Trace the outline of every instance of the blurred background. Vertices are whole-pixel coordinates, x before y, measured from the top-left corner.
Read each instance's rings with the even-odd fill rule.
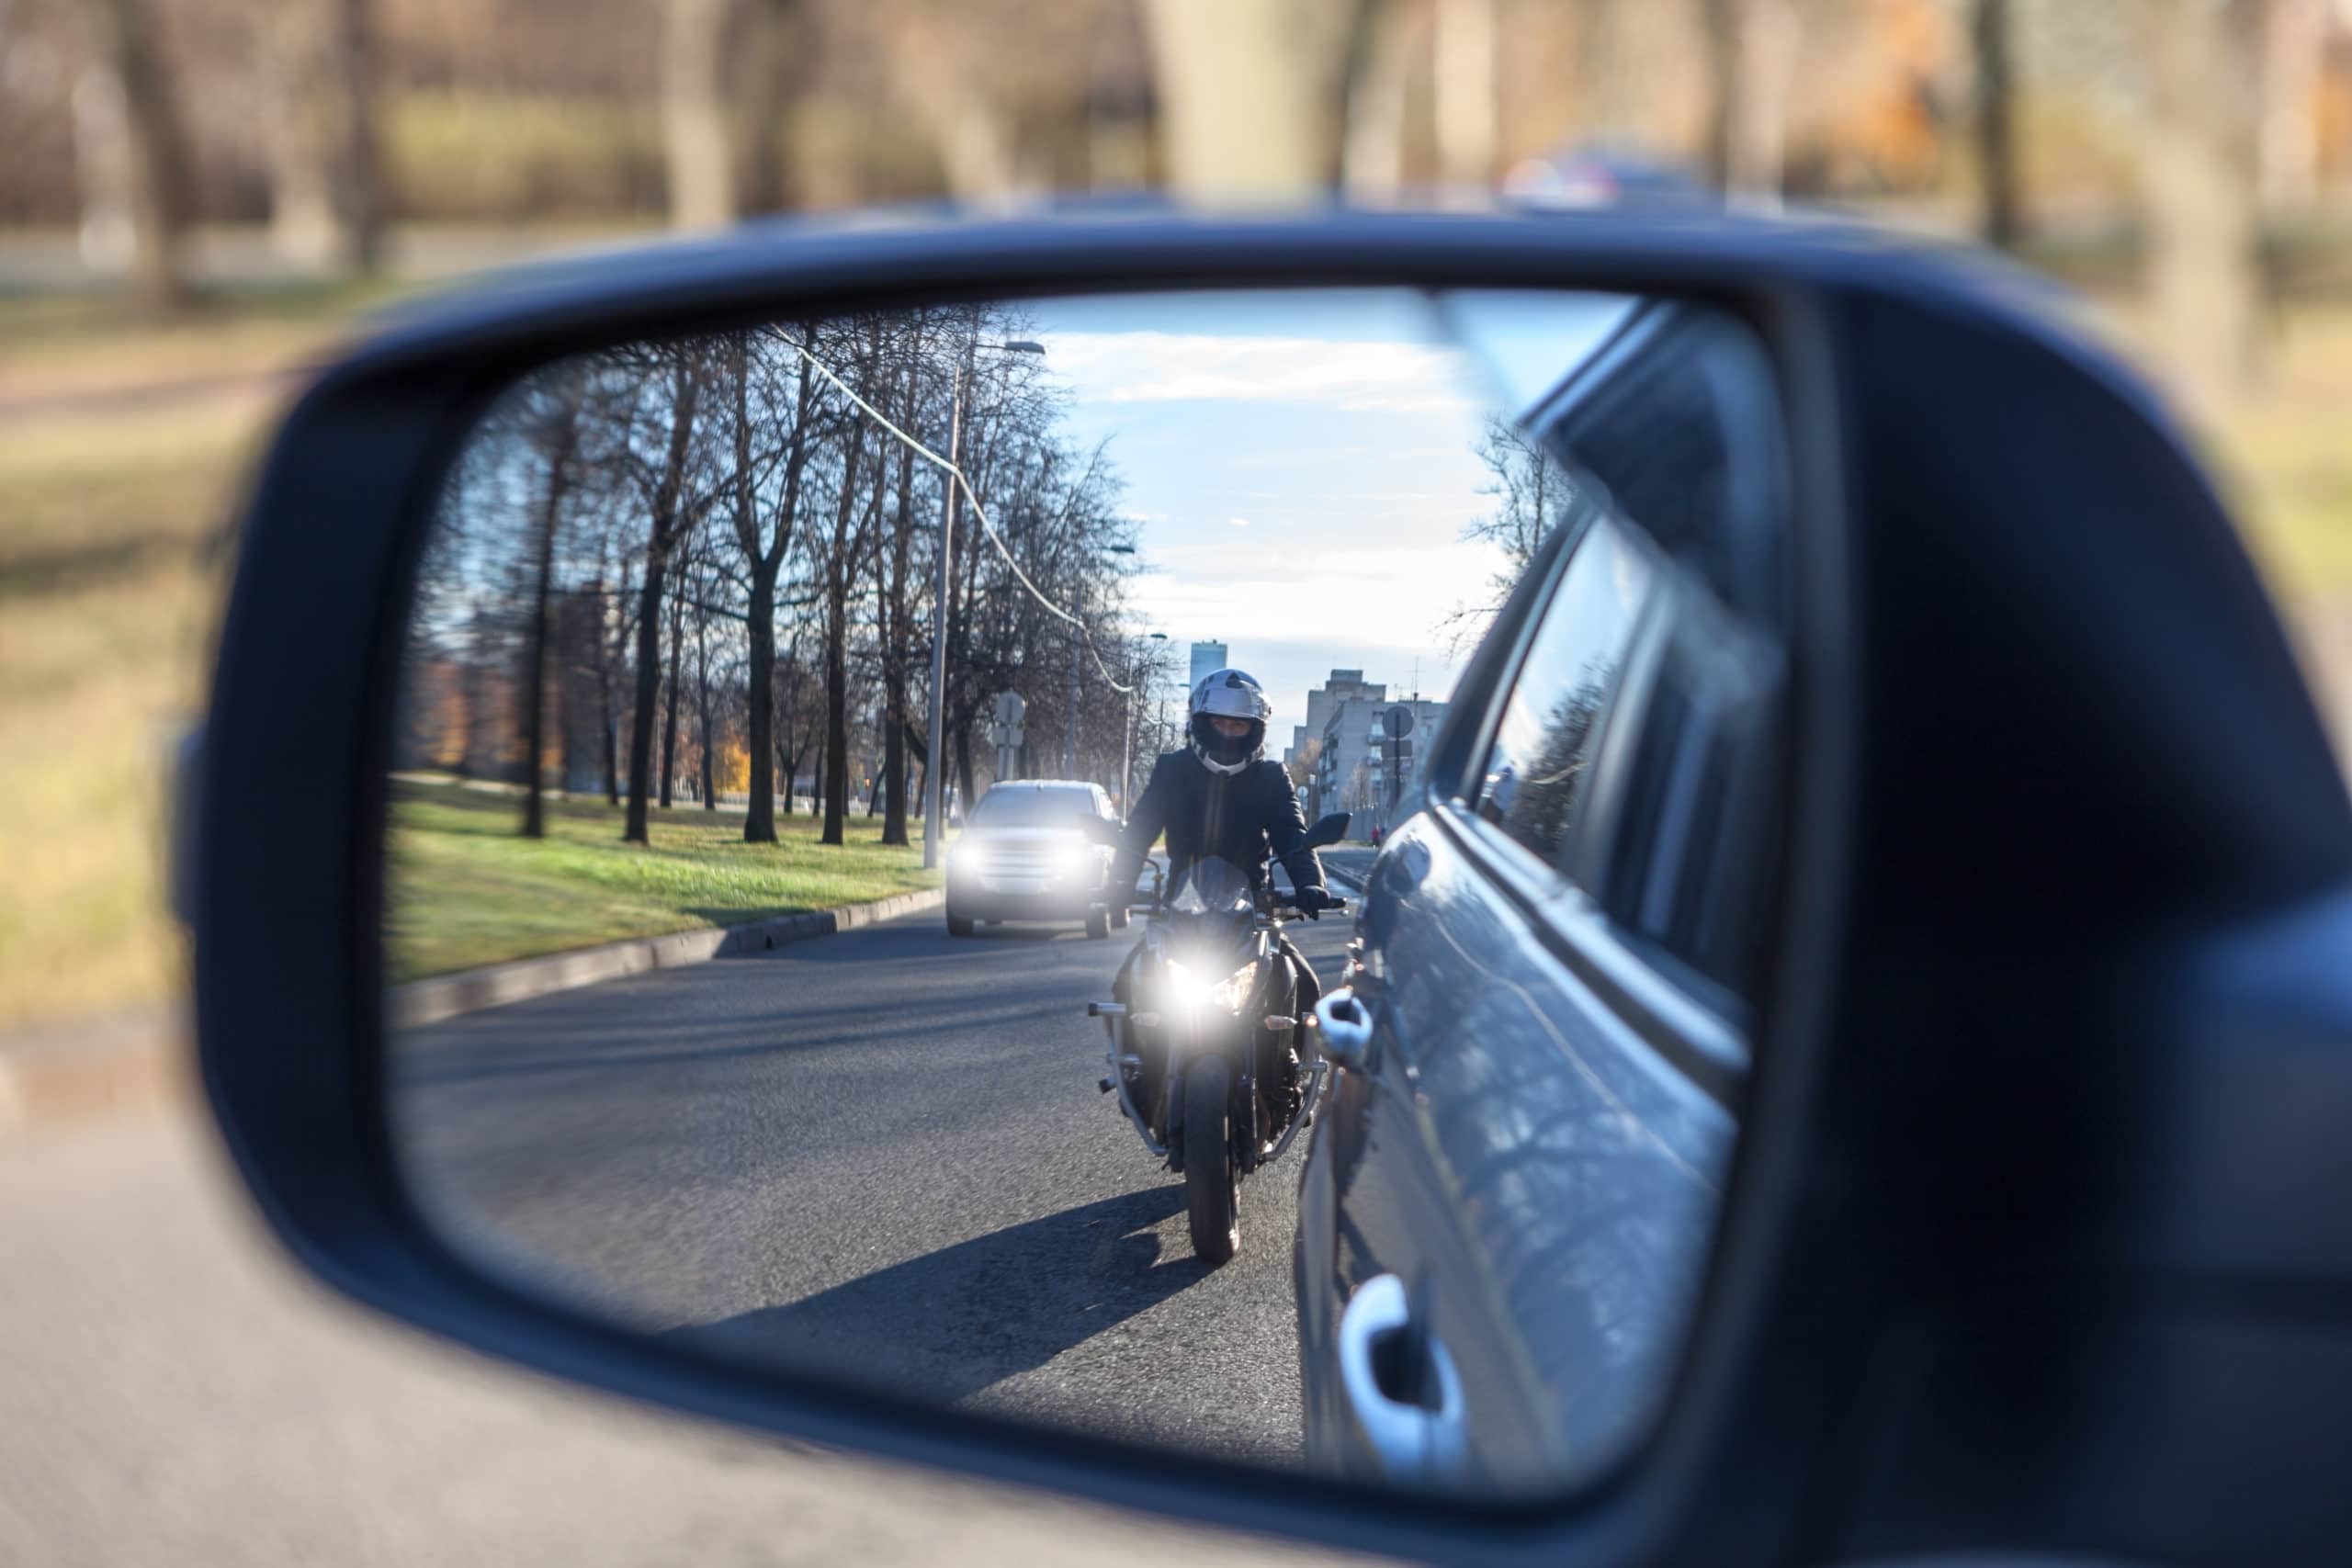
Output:
[[[2216,464],[2342,736],[2352,727],[2352,0],[0,0],[0,1559],[119,1561],[98,1521],[161,1473],[182,1474],[184,1517],[151,1543],[198,1555],[261,1519],[382,1518],[389,1485],[413,1484],[429,1513],[438,1453],[472,1398],[493,1401],[521,1433],[556,1407],[436,1360],[368,1361],[384,1352],[261,1263],[186,1121],[173,1043],[182,953],[162,908],[161,784],[173,744],[195,716],[240,485],[283,398],[375,306],[525,257],[671,229],[945,198],[988,211],[1167,193],[1195,201],[1401,206],[1706,204],[1860,220],[1935,242],[1985,243],[2069,287],[2063,304],[2157,375]],[[301,1503],[235,1468],[187,1477],[176,1422],[277,1420],[288,1462],[316,1472]],[[272,1313],[322,1337],[309,1373],[230,1349]],[[550,1547],[548,1519],[516,1516],[504,1549]],[[534,1485],[577,1488],[611,1457]],[[620,1538],[585,1528],[586,1561]],[[851,1534],[880,1517],[841,1504]]]

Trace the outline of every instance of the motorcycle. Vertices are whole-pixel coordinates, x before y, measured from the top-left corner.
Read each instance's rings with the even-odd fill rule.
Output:
[[[1280,1157],[1300,1129],[1310,1123],[1329,1070],[1313,1045],[1314,1015],[1299,1007],[1297,978],[1278,941],[1285,919],[1300,914],[1295,906],[1230,862],[1209,857],[1189,866],[1170,896],[1162,878],[1151,901],[1132,907],[1149,917],[1142,939],[1123,971],[1125,999],[1089,1004],[1089,1015],[1105,1021],[1109,1071],[1097,1087],[1113,1095],[1148,1150],[1185,1180],[1190,1234],[1196,1256],[1213,1267],[1229,1260],[1238,1245],[1238,1193],[1241,1179]],[[1342,814],[1322,818],[1306,835],[1310,851],[1343,838],[1349,818]]]

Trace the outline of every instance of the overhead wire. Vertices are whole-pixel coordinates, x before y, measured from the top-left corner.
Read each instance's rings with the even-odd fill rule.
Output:
[[[951,476],[952,481],[960,486],[985,534],[1019,582],[1048,613],[1075,627],[1106,683],[1118,694],[1134,695],[1136,688],[1118,682],[1105,663],[1084,620],[1057,604],[1029,578],[988,515],[977,491],[959,467],[898,425],[803,345],[794,342],[795,350],[812,367],[890,434]]]

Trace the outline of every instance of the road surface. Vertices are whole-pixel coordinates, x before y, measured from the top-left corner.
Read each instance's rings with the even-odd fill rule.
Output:
[[[956,1563],[1062,1568],[1148,1559],[1216,1568],[1341,1568],[1346,1559],[775,1443],[556,1386],[393,1327],[325,1295],[278,1257],[229,1183],[210,1136],[185,1109],[146,1108],[0,1137],[0,1563],[63,1568],[170,1562],[183,1568],[468,1568],[544,1563],[589,1568],[691,1562],[706,1568]]]
[[[396,1138],[431,1209],[481,1254],[539,1284],[652,1332],[686,1337],[735,1356],[870,1379],[925,1398],[1255,1461],[1295,1461],[1302,1439],[1291,1249],[1302,1145],[1242,1186],[1242,1252],[1214,1271],[1193,1258],[1179,1185],[1151,1157],[1096,1081],[1104,1070],[1102,1026],[1084,1017],[1131,938],[1091,942],[1076,931],[1012,926],[958,942],[933,913],[757,955],[653,973],[470,1015],[405,1036],[396,1044]],[[1331,984],[1347,927],[1330,920],[1292,929]]]

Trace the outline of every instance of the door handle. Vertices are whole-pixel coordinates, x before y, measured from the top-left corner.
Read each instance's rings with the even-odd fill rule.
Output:
[[[1350,987],[1342,986],[1321,997],[1315,1007],[1320,1054],[1337,1067],[1362,1070],[1367,1066],[1374,1029],[1370,1006]]]
[[[1352,1294],[1340,1319],[1338,1343],[1341,1385],[1353,1419],[1386,1479],[1425,1486],[1443,1483],[1460,1474],[1465,1453],[1465,1421],[1462,1383],[1452,1359],[1423,1321],[1416,1324],[1407,1287],[1396,1275],[1384,1274],[1366,1281]]]

